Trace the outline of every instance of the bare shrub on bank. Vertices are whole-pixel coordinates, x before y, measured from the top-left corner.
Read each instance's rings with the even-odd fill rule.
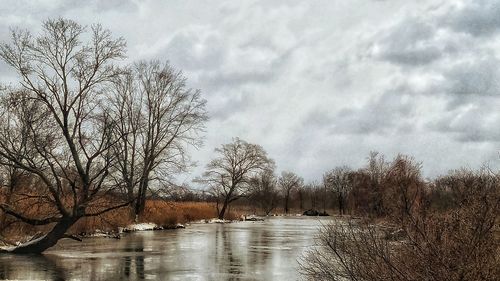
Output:
[[[454,200],[448,209],[437,211],[429,201],[429,193],[416,175],[418,165],[414,165],[411,159],[401,157],[393,162],[388,174],[393,173],[386,186],[391,192],[393,202],[391,214],[384,225],[367,219],[357,221],[351,220],[344,223],[337,223],[324,226],[319,237],[317,246],[311,249],[301,262],[303,276],[308,280],[475,280],[498,280],[500,273],[500,248],[499,221],[500,183],[498,176],[485,172],[460,171],[439,180],[453,196]]]

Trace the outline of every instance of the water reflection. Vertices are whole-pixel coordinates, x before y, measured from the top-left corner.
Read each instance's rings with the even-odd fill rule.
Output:
[[[132,233],[125,236],[120,240],[100,238],[87,239],[81,243],[73,241],[63,241],[55,248],[40,256],[20,256],[0,255],[0,280],[7,279],[30,280],[34,279],[49,280],[288,280],[297,280],[297,258],[306,247],[313,244],[313,237],[317,232],[320,221],[314,218],[274,218],[263,222],[245,222],[229,224],[204,224],[194,225],[182,230]]]
[[[67,280],[63,268],[57,265],[55,261],[43,255],[13,255],[5,254],[0,256],[0,280],[55,280],[53,281]]]
[[[144,255],[140,253],[144,252],[144,238],[140,236],[133,243],[129,244],[123,251],[133,253],[137,255],[130,256],[128,255],[123,258],[122,266],[122,270],[124,279],[129,280],[144,280]]]

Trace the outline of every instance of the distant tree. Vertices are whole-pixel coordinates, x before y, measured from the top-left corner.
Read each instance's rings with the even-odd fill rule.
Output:
[[[421,163],[415,161],[413,157],[399,154],[390,164],[383,179],[382,186],[383,213],[386,215],[392,216],[396,219],[406,216],[406,214],[411,212],[416,208],[420,208],[425,189],[425,183],[421,175]]]
[[[368,187],[363,187],[367,193],[368,201],[370,203],[369,210],[370,212],[380,216],[384,214],[383,197],[383,189],[382,182],[389,167],[389,163],[385,160],[384,156],[378,153],[372,151],[369,155],[368,160],[368,164],[363,170],[369,177]]]
[[[309,205],[311,209],[317,210],[319,207],[318,205],[322,197],[324,197],[324,185],[317,181],[313,181],[306,185],[306,189],[309,196],[310,205]]]
[[[373,209],[374,201],[379,199],[375,198],[376,193],[374,193],[371,187],[371,182],[370,175],[363,169],[359,169],[351,172],[351,188],[347,196],[347,204],[350,209],[355,212],[359,214],[369,214],[373,213]]]
[[[292,190],[296,189],[302,186],[303,184],[303,179],[297,175],[292,172],[285,171],[284,170],[278,180],[279,187],[280,187],[283,195],[284,201],[284,210],[287,215],[289,211],[289,203],[290,197]]]
[[[337,203],[340,216],[346,213],[346,199],[351,189],[352,184],[351,175],[351,169],[346,166],[341,166],[343,167],[338,167],[326,173],[323,177],[323,183],[326,188],[334,193],[337,199]]]
[[[118,79],[114,85],[114,116],[118,125],[117,134],[123,136],[115,149],[120,177],[116,181],[124,183],[126,191],[130,200],[135,200],[135,214],[139,215],[145,207],[146,195],[152,181],[166,181],[178,172],[185,171],[190,162],[186,150],[189,145],[196,147],[201,146],[201,139],[200,134],[203,130],[207,115],[205,108],[205,101],[201,97],[199,91],[186,87],[186,81],[181,72],[174,70],[168,63],[163,64],[157,61],[137,63]],[[166,182],[165,186],[172,186]]]
[[[274,173],[270,170],[266,170],[251,179],[250,183],[252,190],[252,194],[251,199],[255,204],[259,206],[262,211],[268,216],[276,207],[278,202],[277,181]]]
[[[214,150],[218,155],[218,157],[209,162],[204,173],[201,178],[196,179],[197,182],[208,184],[212,193],[217,199],[217,206],[219,206],[219,200],[222,200],[222,207],[218,212],[219,219],[223,219],[229,204],[243,197],[248,196],[251,190],[250,185],[251,179],[263,171],[272,170],[274,163],[267,155],[263,148],[259,145],[249,143],[238,138],[235,138],[232,143],[225,144]]]
[[[110,87],[110,82],[117,78],[122,71],[112,63],[124,57],[125,43],[123,39],[115,39],[99,25],[94,25],[89,30],[70,20],[58,19],[44,22],[41,35],[34,36],[27,31],[13,30],[11,43],[0,46],[0,57],[17,72],[20,78],[20,88],[3,91],[0,107],[0,164],[25,173],[40,182],[31,189],[15,195],[38,206],[41,211],[35,212],[7,204],[0,204],[0,209],[10,216],[30,225],[50,225],[50,230],[40,238],[12,249],[16,253],[39,253],[56,244],[59,239],[67,237],[66,231],[81,218],[100,214],[130,204],[125,200],[106,201],[104,197],[115,189],[109,177],[116,160],[112,152],[118,139],[114,138],[116,126],[106,105],[109,97],[103,94]]]
[[[304,202],[306,191],[304,186],[302,185],[296,189],[297,200],[299,201],[299,209],[302,210],[304,209]]]

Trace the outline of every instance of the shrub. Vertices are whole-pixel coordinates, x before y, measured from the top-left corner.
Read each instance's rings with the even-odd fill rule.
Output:
[[[412,208],[399,208],[392,211],[394,215],[388,217],[385,224],[376,224],[367,219],[356,221],[339,222],[324,226],[319,237],[317,246],[309,250],[302,260],[302,272],[308,280],[374,280],[499,280],[500,272],[500,229],[499,225],[500,183],[498,176],[482,172],[475,173],[462,171],[447,181],[454,193],[452,207],[446,210],[430,208],[431,204],[423,204],[427,199],[414,195],[423,193],[424,187],[406,182],[415,189],[403,188],[395,189],[394,199],[399,207],[410,204]],[[395,180],[396,185],[409,179],[401,176],[401,181]]]

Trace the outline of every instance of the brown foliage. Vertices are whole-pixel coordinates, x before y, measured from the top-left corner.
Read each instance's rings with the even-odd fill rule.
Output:
[[[174,202],[158,200],[147,200],[144,213],[139,218],[139,222],[152,222],[160,225],[167,226],[194,221],[213,218],[217,215],[215,203],[199,202]],[[89,234],[97,231],[112,232],[116,232],[119,227],[124,227],[134,222],[134,210],[130,207],[126,207],[107,212],[99,216],[82,218],[72,226],[68,232],[72,234]],[[40,226],[34,226],[21,222],[10,217],[6,217],[4,221],[0,220],[0,237],[4,237],[5,242],[12,242],[24,239],[24,237],[47,231],[51,227],[50,225]],[[38,207],[33,209],[31,204],[21,203],[17,208],[26,210],[30,214],[39,214],[46,211]],[[239,217],[240,213],[239,209],[232,209],[227,217],[234,218]],[[0,194],[0,202],[5,199],[5,194]],[[0,218],[5,215],[0,211]]]
[[[307,279],[312,280],[464,280],[500,280],[500,229],[499,225],[500,197],[500,178],[489,173],[461,171],[440,179],[434,185],[426,186],[420,178],[418,165],[408,158],[398,157],[391,165],[383,181],[385,194],[382,201],[388,216],[385,224],[374,224],[373,220],[348,221],[324,226],[316,247],[309,251],[302,261],[302,270]],[[448,209],[437,208],[430,200],[432,192],[427,189],[440,185],[448,191],[451,202]]]

